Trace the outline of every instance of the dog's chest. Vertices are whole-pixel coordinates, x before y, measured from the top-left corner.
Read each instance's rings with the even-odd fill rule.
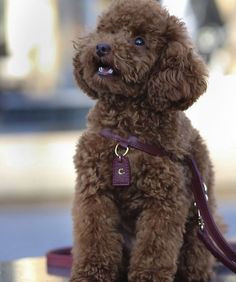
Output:
[[[123,173],[130,173],[130,184],[121,186],[112,184],[115,172],[112,166],[114,159],[117,158],[115,154],[109,160],[110,164],[105,164],[111,167],[107,169],[109,170],[110,188],[122,209],[126,209],[137,210],[145,205],[145,199],[150,198],[162,200],[169,196],[170,193],[173,193],[173,197],[176,191],[176,187],[180,180],[181,176],[181,169],[179,164],[172,162],[168,157],[155,157],[143,152],[136,150],[132,150],[127,154],[126,158],[129,163],[129,169],[124,169]],[[120,173],[119,168],[116,173]]]
[[[165,200],[171,193],[173,198],[178,189],[180,186],[180,179],[183,179],[183,168],[179,163],[171,161],[169,157],[156,157],[144,152],[131,148],[130,149],[126,156],[130,167],[130,185],[118,187],[113,185],[112,180],[114,173],[113,164],[114,158],[117,158],[115,151],[116,143],[111,142],[103,137],[89,134],[89,135],[84,136],[80,143],[75,160],[76,168],[78,172],[78,183],[88,195],[97,191],[112,193],[119,201],[122,207],[134,210],[138,208],[147,202],[145,199],[150,198]],[[125,172],[121,170],[120,172]]]

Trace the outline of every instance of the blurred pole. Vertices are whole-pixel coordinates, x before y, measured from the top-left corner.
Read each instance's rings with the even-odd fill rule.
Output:
[[[4,22],[5,16],[5,2],[4,0],[0,0],[0,57],[8,55],[7,54],[6,46],[5,29],[5,20]]]
[[[191,0],[191,5],[194,13],[197,20],[197,25],[198,31],[196,41],[198,48],[200,52],[204,57],[207,62],[209,62],[212,56],[215,51],[223,46],[226,36],[226,30],[224,26],[225,24],[222,18],[219,10],[215,0]]]

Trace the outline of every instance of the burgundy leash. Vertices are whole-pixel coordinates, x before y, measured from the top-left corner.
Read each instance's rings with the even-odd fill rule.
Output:
[[[198,236],[202,241],[205,245],[208,250],[221,262],[233,272],[236,273],[236,245],[231,243],[231,244],[226,241],[222,235],[215,222],[211,214],[208,203],[207,193],[206,186],[203,181],[195,161],[192,159],[188,159],[189,165],[192,171],[192,189],[198,211],[198,220],[199,225]]]
[[[71,268],[72,264],[72,256],[71,252],[72,248],[70,247],[66,248],[64,248],[52,250],[47,253],[46,255],[47,261],[47,265],[50,267],[67,268]]]
[[[219,230],[211,214],[208,203],[207,188],[201,176],[196,163],[189,155],[182,160],[177,160],[174,155],[166,151],[160,146],[147,144],[139,142],[138,138],[134,136],[127,137],[127,139],[112,133],[110,129],[105,129],[100,132],[100,135],[118,142],[116,149],[120,146],[127,150],[131,147],[145,152],[154,156],[167,156],[173,160],[178,161],[187,162],[192,172],[192,191],[194,195],[196,208],[198,213],[198,223],[199,225],[198,236],[202,241],[210,252],[222,263],[233,272],[236,273],[236,244],[231,243],[231,244],[226,241]],[[48,266],[61,267],[67,268],[71,267],[72,263],[71,248],[65,248],[51,251],[47,253],[47,260]],[[115,174],[116,184],[122,183],[121,185],[125,186],[129,185],[129,180],[126,184],[127,179],[122,178],[122,172],[119,167],[120,176]],[[118,160],[115,164],[115,169],[117,169],[117,163],[122,161],[123,155],[121,156],[116,153],[118,157]],[[128,170],[127,159],[126,158],[125,163]],[[114,175],[114,166],[113,168],[113,177]]]

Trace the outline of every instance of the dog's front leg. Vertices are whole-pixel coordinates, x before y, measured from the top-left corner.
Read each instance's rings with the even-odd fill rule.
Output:
[[[72,273],[70,281],[87,282],[110,282],[117,281],[122,258],[122,237],[117,231],[117,227],[119,223],[119,217],[117,209],[115,205],[111,199],[103,195],[96,194],[86,199],[80,200],[75,199],[74,210],[74,240]]]
[[[177,269],[177,262],[179,251],[181,247],[183,239],[184,227],[185,220],[188,208],[181,205],[171,204],[171,200],[169,203],[159,203],[154,200],[149,207],[140,214],[136,227],[136,241],[132,252],[129,272],[128,276],[130,282],[172,282]]]

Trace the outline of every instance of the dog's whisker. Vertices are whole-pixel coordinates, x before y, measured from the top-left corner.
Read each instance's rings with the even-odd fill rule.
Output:
[[[124,57],[123,57],[117,53],[114,55],[114,58],[120,60],[120,61],[124,61],[126,64],[131,63],[132,63],[132,60],[128,59],[130,58]]]

